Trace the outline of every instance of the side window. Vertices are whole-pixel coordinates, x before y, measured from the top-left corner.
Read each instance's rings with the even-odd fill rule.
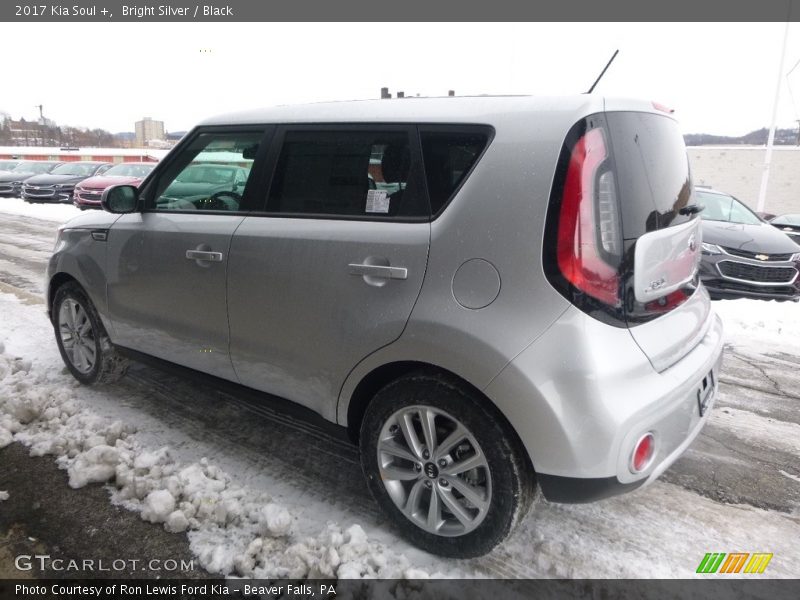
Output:
[[[450,199],[466,178],[487,144],[489,135],[485,132],[441,131],[421,131],[421,139],[425,172],[432,213],[436,215]]]
[[[239,210],[250,171],[263,135],[259,132],[225,133],[200,133],[181,153],[160,176],[152,198],[148,198],[148,208],[163,211],[190,211],[195,210],[229,212]]]
[[[358,217],[428,217],[429,213],[426,200],[420,192],[414,172],[409,134],[403,131],[303,131],[286,131],[270,190],[266,210],[271,213],[328,215]]]

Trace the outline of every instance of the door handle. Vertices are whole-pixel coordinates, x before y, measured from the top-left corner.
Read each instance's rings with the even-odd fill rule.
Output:
[[[188,259],[193,260],[213,262],[222,262],[223,258],[223,254],[221,252],[217,252],[197,250],[187,250],[185,256]]]
[[[382,278],[390,279],[405,280],[408,276],[408,272],[407,268],[364,264],[348,264],[350,275],[357,275]]]

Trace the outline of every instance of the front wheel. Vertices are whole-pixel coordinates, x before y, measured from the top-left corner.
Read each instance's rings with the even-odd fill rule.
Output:
[[[398,379],[380,390],[368,407],[361,428],[360,438],[362,467],[372,494],[404,536],[416,545],[432,553],[451,557],[464,558],[484,555],[505,539],[524,514],[532,498],[535,482],[518,442],[501,416],[486,404],[486,400],[459,382],[437,374],[419,373]]]
[[[90,385],[96,383],[109,383],[117,380],[125,374],[129,362],[117,353],[106,332],[94,306],[82,288],[75,282],[66,282],[56,290],[53,305],[53,321],[57,343],[61,356],[72,375],[82,383]]]

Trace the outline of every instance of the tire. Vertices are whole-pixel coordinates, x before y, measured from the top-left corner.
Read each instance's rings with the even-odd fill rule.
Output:
[[[368,406],[360,430],[361,462],[368,486],[373,496],[404,537],[419,547],[434,554],[456,558],[470,558],[486,554],[505,539],[528,510],[535,493],[535,475],[523,453],[522,446],[501,415],[483,398],[456,379],[434,373],[417,372],[395,380],[379,391]],[[431,434],[424,431],[422,422],[433,422],[433,452],[426,441]]]
[[[77,380],[86,385],[112,383],[124,376],[129,364],[127,360],[118,354],[110,340],[95,307],[78,283],[71,281],[63,284],[56,290],[52,311],[55,336],[62,358],[69,371]]]

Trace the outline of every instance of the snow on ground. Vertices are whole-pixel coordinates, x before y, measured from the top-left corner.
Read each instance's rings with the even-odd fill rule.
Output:
[[[800,457],[800,425],[776,420],[757,415],[749,411],[741,410],[729,407],[723,409],[712,411],[710,421],[715,424],[731,431],[736,438],[754,441],[760,447],[776,449]]]
[[[89,483],[112,481],[112,500],[140,513],[142,518],[153,523],[163,523],[169,532],[191,531],[191,546],[203,566],[213,573],[247,576],[300,578],[307,577],[403,577],[411,566],[408,560],[380,543],[372,542],[357,523],[343,527],[331,522],[315,537],[292,536],[293,517],[286,508],[273,502],[269,492],[242,486],[204,457],[191,464],[183,464],[174,458],[169,448],[148,449],[139,444],[134,425],[98,416],[79,397],[80,387],[67,379],[59,368],[43,369],[11,355],[0,344],[0,431],[3,437],[2,448],[13,440],[26,444],[34,456],[54,455],[61,467],[67,469],[70,487],[79,488]]]
[[[82,212],[77,208],[71,204],[29,203],[20,198],[8,198],[0,197],[0,212],[17,215],[36,218],[37,219],[61,223],[65,222]]]
[[[449,561],[432,557],[410,546],[372,516],[325,501],[285,475],[259,471],[237,454],[237,448],[213,439],[199,439],[140,410],[135,399],[126,400],[120,388],[84,388],[65,371],[41,305],[20,303],[20,298],[0,292],[0,344],[0,448],[15,440],[27,445],[33,455],[54,455],[74,488],[93,482],[107,482],[113,500],[173,532],[186,532],[200,563],[214,573],[264,577],[418,577],[430,574],[438,576],[551,577],[690,577],[705,551],[768,549],[776,555],[767,572],[772,577],[797,577],[800,558],[798,513],[788,515],[741,505],[721,504],[675,485],[659,482],[637,493],[589,505],[538,504],[511,539],[489,557],[472,561]],[[738,300],[713,303],[724,322],[728,345],[760,356],[774,349],[796,357],[800,352],[800,304]],[[712,413],[712,423],[736,436],[798,455],[798,425],[772,419],[749,411],[727,407]],[[28,205],[20,199],[0,199],[0,211],[61,223],[80,212],[69,205]],[[782,471],[791,484],[797,476]]]
[[[741,347],[752,347],[761,352],[766,348],[787,349],[797,354],[800,349],[800,303],[788,301],[783,302],[742,299],[714,301],[713,306],[724,322],[726,341]]]

